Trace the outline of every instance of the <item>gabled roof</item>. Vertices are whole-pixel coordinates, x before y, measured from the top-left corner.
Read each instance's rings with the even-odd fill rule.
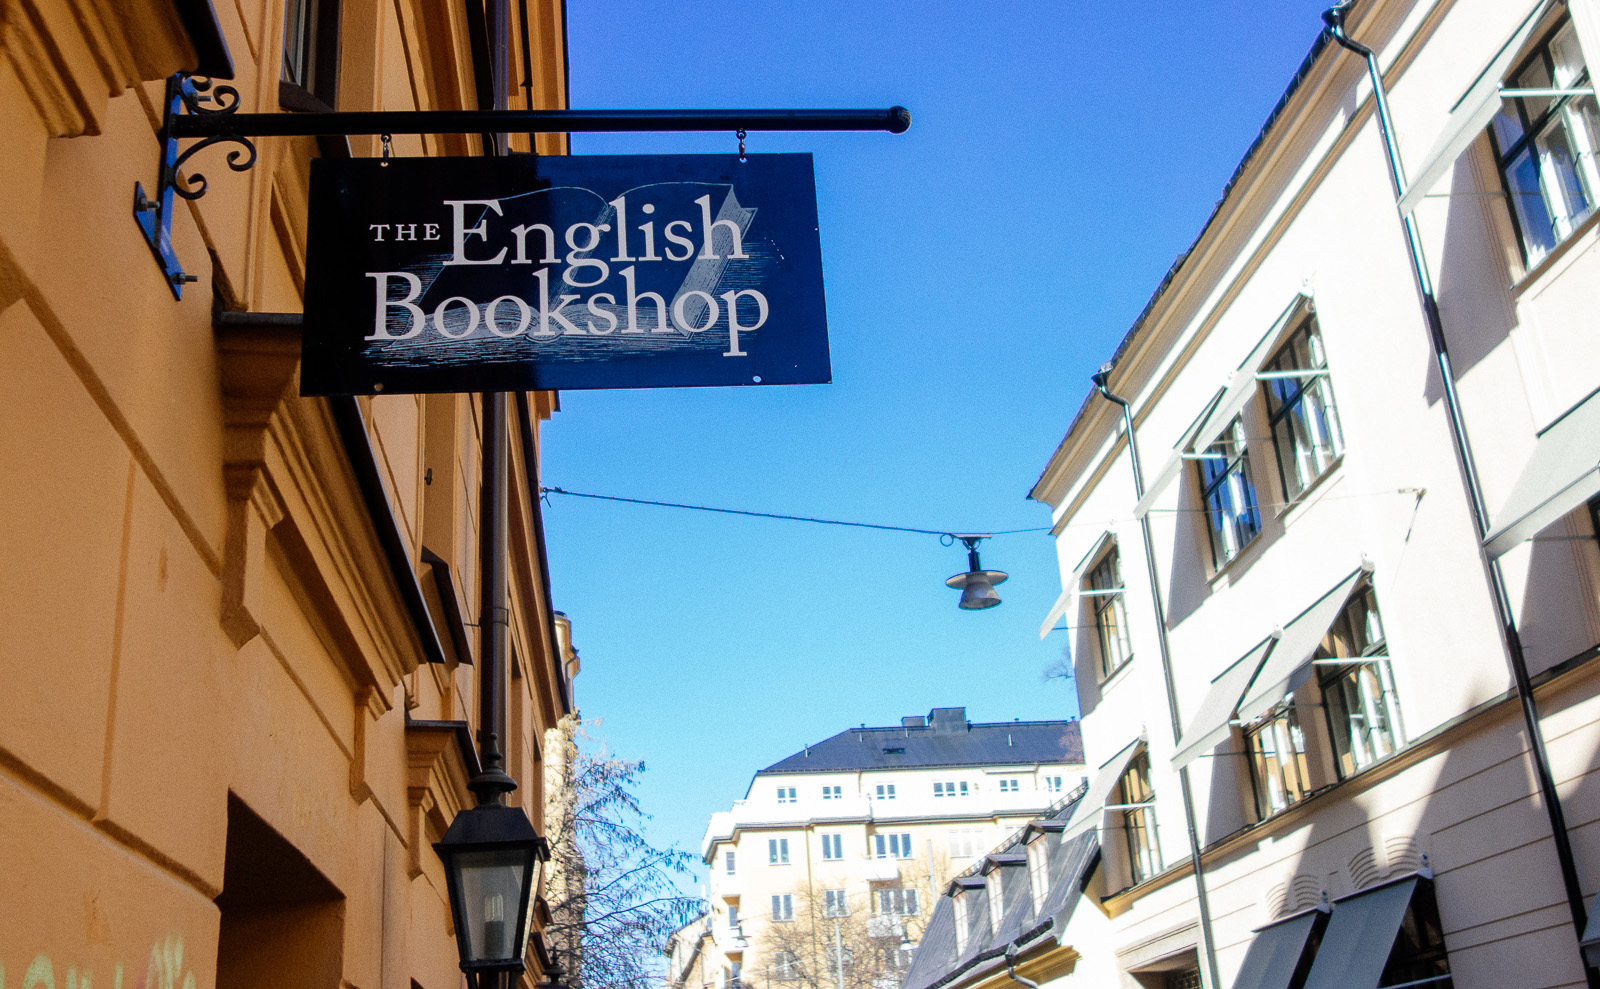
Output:
[[[1078,722],[1070,720],[1021,722],[967,723],[964,708],[936,708],[926,717],[905,718],[900,726],[852,728],[806,748],[760,771],[758,775],[883,769],[1007,765],[1030,765],[1038,763],[1083,764],[1084,756]]]
[[[1021,949],[1048,936],[1059,941],[1081,893],[1082,887],[1098,862],[1099,842],[1096,830],[1062,842],[1058,831],[1048,830],[1035,840],[1047,842],[1049,887],[1040,910],[1034,910],[1030,871],[1013,864],[1021,855],[1021,842],[1029,831],[1025,829],[949,884],[937,903],[900,989],[934,989],[957,981],[965,975],[998,964],[1011,944]],[[991,860],[1007,865],[1002,886],[1004,904],[999,926],[991,931],[987,889],[975,875]],[[954,906],[950,895],[958,891],[966,898],[968,927],[965,950],[957,956]],[[1038,820],[1042,823],[1062,823],[1069,819],[1087,789],[1081,786],[1068,799]]]

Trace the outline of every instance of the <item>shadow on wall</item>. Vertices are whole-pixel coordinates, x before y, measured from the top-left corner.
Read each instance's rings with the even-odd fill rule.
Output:
[[[1549,527],[1532,541],[1527,581],[1518,621],[1530,675],[1538,674],[1585,651],[1600,638],[1593,611],[1596,605],[1587,588],[1599,586],[1594,578],[1600,575],[1600,549],[1586,512],[1580,511]]]
[[[1532,984],[1529,961],[1536,958],[1537,985],[1582,985],[1584,978],[1547,817],[1537,798],[1517,710],[1507,706],[1498,717],[1446,751],[1402,772],[1432,779],[1432,791],[1420,806],[1392,800],[1392,812],[1373,818],[1365,808],[1381,801],[1335,798],[1309,818],[1294,840],[1303,842],[1303,853],[1277,867],[1277,879],[1261,872],[1247,878],[1262,890],[1251,928],[1317,905],[1325,894],[1330,901],[1419,869],[1426,862],[1433,872],[1437,902],[1451,968],[1462,987]],[[1600,781],[1587,777],[1563,797],[1571,825],[1578,830],[1600,817]],[[1592,890],[1600,873],[1600,864],[1576,842],[1584,890]],[[1220,946],[1226,967],[1240,964],[1249,939]],[[1596,767],[1596,745],[1589,744],[1585,766]],[[1507,950],[1506,937],[1517,938],[1516,950]],[[1254,844],[1240,854],[1257,854]]]
[[[1500,225],[1491,221],[1486,210],[1507,208],[1500,188],[1480,188],[1471,163],[1477,149],[1471,149],[1457,160],[1451,180],[1443,250],[1441,255],[1436,293],[1453,367],[1458,381],[1507,339],[1516,319],[1505,256],[1501,249]],[[1442,388],[1436,367],[1431,365],[1425,386],[1425,397],[1430,406],[1442,399]]]
[[[338,989],[342,985],[345,899],[338,889],[300,852],[235,795],[229,794],[223,892],[215,899],[221,913],[216,984],[227,989],[274,989],[288,985],[302,989]]]

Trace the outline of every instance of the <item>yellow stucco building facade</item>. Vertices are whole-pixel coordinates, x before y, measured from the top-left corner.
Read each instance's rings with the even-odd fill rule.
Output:
[[[302,400],[297,390],[309,158],[317,154],[378,155],[379,139],[260,139],[254,168],[233,173],[216,147],[189,163],[211,180],[205,197],[175,206],[172,246],[195,281],[176,299],[132,216],[135,184],[155,186],[165,77],[216,63],[217,35],[227,44],[242,111],[478,108],[483,95],[482,0],[168,0],[3,0],[0,4],[0,326],[0,988],[14,989],[200,989],[265,986],[432,989],[462,985],[441,867],[430,845],[471,797],[465,786],[475,763],[480,400],[471,395]],[[554,394],[522,394],[509,403],[511,694],[508,771],[522,786],[512,795],[542,832],[545,736],[571,711],[576,654],[549,597],[537,494],[538,424],[555,410]],[[565,28],[560,0],[511,0],[528,33],[513,32],[510,106],[565,106]],[[396,137],[396,155],[482,153],[478,136]],[[535,937],[523,984],[544,980],[550,945]],[[536,150],[562,154],[566,138],[549,134]]]

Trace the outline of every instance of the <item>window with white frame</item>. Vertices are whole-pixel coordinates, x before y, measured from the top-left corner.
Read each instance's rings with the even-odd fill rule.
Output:
[[[789,864],[789,843],[787,838],[768,839],[769,864]]]
[[[877,784],[875,788],[876,799],[881,800],[891,800],[895,799],[895,784]]]
[[[739,916],[737,904],[730,904],[727,909],[727,922],[730,928],[736,927],[739,923]]]
[[[1339,775],[1342,779],[1393,754],[1400,743],[1399,716],[1390,672],[1386,640],[1375,594],[1370,582],[1354,593],[1316,652],[1319,681]]]
[[[788,804],[797,802],[797,789],[794,787],[779,787],[777,790],[777,802],[780,804]]]
[[[1285,499],[1292,502],[1328,471],[1343,453],[1343,440],[1319,329],[1314,315],[1306,314],[1289,338],[1264,367],[1259,376],[1265,386],[1267,411]]]
[[[963,830],[947,832],[947,853],[953,859],[971,858],[985,851],[984,832],[975,830]]]
[[[1279,812],[1302,799],[1310,792],[1309,771],[1304,735],[1294,709],[1288,706],[1246,730],[1246,743],[1254,786],[1258,816],[1263,819]]]
[[[964,955],[967,945],[969,934],[969,922],[967,896],[966,888],[957,890],[952,899],[956,946],[956,954],[958,959]]]
[[[933,794],[935,798],[962,796],[967,796],[969,792],[969,784],[965,781],[957,782],[934,782],[933,787]]]
[[[822,856],[824,860],[834,861],[843,859],[842,848],[842,834],[825,834],[821,836]]]
[[[846,917],[849,913],[845,890],[830,890],[824,890],[824,917]]]
[[[1042,776],[1042,782],[1045,790],[1050,793],[1058,793],[1062,792],[1063,786],[1063,777],[1058,775]]]
[[[1593,213],[1600,190],[1600,165],[1596,156],[1600,143],[1600,111],[1574,26],[1569,16],[1550,31],[1505,82],[1506,89],[1537,91],[1539,95],[1505,98],[1489,130],[1527,268],[1534,267]]]
[[[799,961],[798,956],[793,950],[783,949],[776,952],[773,957],[771,972],[774,979],[780,981],[793,981],[799,978]]]
[[[1246,438],[1242,423],[1237,416],[1197,461],[1208,524],[1207,528],[1214,568],[1219,570],[1236,557],[1261,531],[1261,519],[1255,487],[1251,478]]]
[[[902,859],[910,859],[913,854],[910,833],[879,833],[874,836],[875,857],[879,859],[893,858]]]
[[[1157,874],[1161,868],[1159,850],[1156,840],[1153,807],[1155,795],[1150,781],[1150,767],[1148,754],[1141,752],[1130,761],[1118,784],[1116,792],[1117,807],[1125,840],[1131,883],[1136,885]]]
[[[990,871],[986,877],[987,897],[990,928],[992,934],[999,934],[1004,913],[1004,903],[1002,885],[1002,869],[997,868]]]
[[[1036,833],[1028,842],[1025,847],[1030,886],[1030,893],[1035,916],[1041,911],[1049,891],[1049,853],[1048,842],[1044,834]]]
[[[1120,574],[1120,566],[1117,547],[1113,544],[1083,579],[1083,594],[1090,602],[1097,639],[1100,678],[1107,679],[1132,657],[1131,641],[1129,637],[1124,600],[1124,587]]]
[[[827,785],[822,787],[822,798],[825,800],[837,800],[842,799],[842,785]]]
[[[918,912],[918,891],[913,888],[898,888],[882,887],[875,890],[875,907],[879,914],[895,916],[916,916]]]
[[[785,922],[794,920],[793,898],[792,894],[773,894],[771,898],[772,920],[776,922]]]
[[[726,875],[736,875],[735,851],[729,850],[724,853],[724,866]]]
[[[1013,793],[1020,792],[1020,781],[1015,778],[1003,778],[998,781],[999,792],[1004,793]]]

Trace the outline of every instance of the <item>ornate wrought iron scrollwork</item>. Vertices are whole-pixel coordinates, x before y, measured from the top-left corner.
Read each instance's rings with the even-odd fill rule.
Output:
[[[231,134],[214,134],[204,137],[181,151],[174,123],[182,116],[230,117],[239,111],[241,96],[233,86],[217,85],[211,78],[178,74],[168,80],[163,124],[159,137],[162,147],[156,197],[147,196],[142,184],[136,184],[133,208],[134,215],[175,296],[181,299],[182,285],[198,281],[197,277],[184,272],[171,243],[171,226],[175,197],[191,201],[201,198],[208,190],[209,183],[203,174],[197,172],[181,178],[178,171],[197,153],[214,145],[229,143],[241,146],[229,152],[225,160],[231,171],[242,172],[252,168],[258,159],[254,142],[243,136]]]
[[[220,143],[234,143],[242,146],[228,153],[226,162],[231,171],[240,172],[249,170],[257,161],[257,151],[253,142],[243,136],[215,135],[203,139],[179,153],[171,165],[173,190],[179,197],[192,201],[203,197],[209,188],[206,176],[198,172],[180,179],[178,172],[196,153]],[[191,115],[226,116],[238,112],[241,97],[233,86],[217,85],[208,77],[190,76],[182,79],[179,90],[181,102]]]
[[[242,150],[236,149],[229,152],[225,160],[231,171],[240,172],[249,170],[257,161],[257,152],[253,142],[243,137],[228,135],[217,135],[206,138],[186,149],[176,159],[173,166],[175,174],[195,153],[217,144],[230,142],[242,145]],[[173,192],[182,198],[192,201],[201,198],[208,189],[208,181],[202,173],[196,172],[180,180],[185,184],[179,184],[178,175],[174,175]]]

